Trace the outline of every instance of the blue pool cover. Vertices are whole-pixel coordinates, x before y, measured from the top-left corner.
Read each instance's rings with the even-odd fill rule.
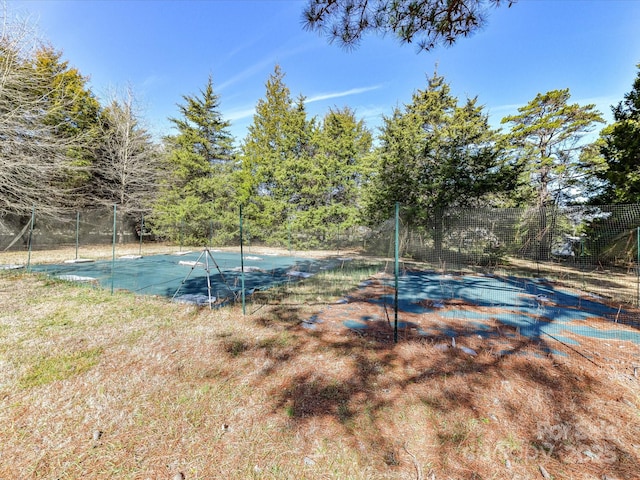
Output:
[[[634,328],[622,328],[612,322],[620,316],[630,318],[631,314],[620,308],[615,308],[598,301],[597,297],[556,286],[547,280],[535,278],[505,277],[490,275],[442,275],[434,272],[408,271],[398,279],[398,311],[428,316],[433,327],[423,330],[418,328],[418,334],[456,336],[455,331],[438,322],[454,319],[466,321],[467,327],[482,337],[486,337],[492,320],[504,325],[516,328],[521,335],[534,339],[551,338],[568,345],[578,345],[579,341],[566,336],[570,334],[594,339],[630,341],[640,345],[640,323]],[[385,295],[368,301],[389,306],[394,304],[393,295]],[[343,325],[348,328],[366,329],[366,321],[360,324],[351,319]]]
[[[67,280],[76,281],[95,282],[106,288],[122,289],[142,294],[172,297],[178,292],[179,296],[195,298],[208,296],[211,285],[211,295],[219,299],[233,298],[241,293],[241,268],[242,260],[239,253],[221,252],[210,250],[140,257],[134,256],[118,258],[114,261],[110,260],[33,266],[31,270]],[[244,255],[244,271],[245,289],[248,294],[257,289],[263,290],[285,283],[302,279],[313,275],[323,269],[332,268],[340,264],[340,260],[318,260],[291,256],[269,255]]]

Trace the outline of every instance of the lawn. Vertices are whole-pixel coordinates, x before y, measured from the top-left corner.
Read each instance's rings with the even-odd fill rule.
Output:
[[[333,305],[310,302],[294,304],[271,302],[242,315],[240,305],[213,310],[171,303],[167,299],[98,289],[10,271],[0,276],[0,478],[76,479],[101,478],[136,479],[460,479],[640,479],[640,373],[625,356],[632,346],[614,341],[590,346],[593,361],[578,355],[548,356],[532,340],[495,325],[496,333],[524,355],[500,355],[490,348],[475,347],[477,356],[449,345],[446,338],[425,338],[405,332],[396,345],[389,334],[369,334],[346,328],[309,330],[307,320],[322,310],[327,316]]]

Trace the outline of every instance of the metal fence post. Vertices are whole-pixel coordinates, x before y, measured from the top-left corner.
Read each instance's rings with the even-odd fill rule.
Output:
[[[243,218],[242,205],[240,205],[239,210],[239,217],[240,239],[240,246],[241,268],[241,289],[242,309],[243,315],[246,315],[245,287],[244,263],[243,244]]]
[[[30,271],[30,264],[32,249],[32,242],[34,226],[35,218],[35,205],[33,205],[32,208],[32,212],[31,216],[29,233],[28,242],[28,252],[27,267],[27,271]]]
[[[398,293],[399,261],[399,202],[396,202],[395,209],[395,237],[394,242],[395,246],[394,251],[394,281],[395,285],[394,298],[394,343],[398,343]]]
[[[112,249],[112,254],[111,277],[111,293],[113,296],[114,290],[114,285],[115,263],[116,240],[117,232],[117,204],[113,204],[113,226]]]
[[[139,249],[139,255],[142,255],[142,249],[144,230],[144,214],[141,214],[140,228],[140,232]]]
[[[76,233],[75,237],[76,242],[75,243],[75,259],[78,260],[79,242],[79,229],[80,217],[80,213],[81,212],[77,211],[76,218]]]

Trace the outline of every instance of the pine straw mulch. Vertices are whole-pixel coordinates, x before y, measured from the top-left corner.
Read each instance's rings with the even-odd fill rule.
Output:
[[[442,317],[437,313],[452,309],[489,314],[505,313],[503,309],[479,308],[456,299],[436,306],[432,300],[420,300],[419,305],[438,309],[427,313],[400,312],[396,345],[393,306],[380,302],[381,297],[392,298],[394,292],[382,275],[339,302],[317,312],[310,323],[305,319],[301,325],[313,335],[333,344],[359,343],[378,353],[385,370],[394,372],[375,386],[384,393],[380,402],[400,408],[418,402],[430,408],[429,418],[415,419],[417,425],[424,425],[425,446],[432,455],[433,472],[447,472],[442,478],[545,478],[540,467],[555,478],[640,478],[640,384],[640,345],[625,340],[588,338],[569,331],[562,334],[573,341],[565,342],[552,336],[529,338],[520,335],[519,329],[501,324],[493,319],[482,321],[484,328],[469,324],[468,320]],[[626,318],[635,320],[631,326],[598,318],[576,324],[602,330],[638,331],[639,310],[626,306]],[[550,321],[539,317],[536,322]],[[402,431],[394,434],[403,439]]]
[[[528,339],[512,328],[490,323],[482,338],[460,320],[439,318],[433,323],[424,315],[402,313],[398,343],[393,342],[392,311],[374,300],[391,292],[380,280],[350,295],[348,303],[320,306],[270,305],[244,317],[237,307],[213,310],[170,304],[165,301],[68,285],[24,275],[0,276],[0,365],[0,478],[76,478],[171,479],[180,473],[188,480],[218,478],[241,479],[543,479],[635,479],[640,471],[640,385],[630,369],[639,347],[623,342],[581,344],[583,356],[550,339]],[[365,330],[346,328],[343,321],[366,317],[370,326]],[[89,352],[94,352],[90,363],[68,362]],[[44,365],[59,375],[40,379],[32,373],[45,372]],[[417,326],[432,333],[439,327],[441,335],[419,336]],[[548,354],[546,348],[566,352],[566,356]],[[475,350],[475,356],[459,347]],[[452,348],[451,331],[457,340]]]

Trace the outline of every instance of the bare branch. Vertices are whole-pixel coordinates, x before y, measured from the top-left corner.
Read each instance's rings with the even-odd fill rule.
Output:
[[[55,135],[56,126],[48,124],[45,119],[51,111],[48,97],[55,94],[55,88],[38,75],[31,62],[37,43],[34,39],[33,31],[28,24],[8,18],[5,8],[0,23],[3,29],[0,33],[0,214],[13,213],[21,215],[29,213],[34,205],[44,215],[58,215],[69,206],[73,192],[65,186],[65,177],[70,167],[66,153],[78,143],[78,138],[65,138]]]

